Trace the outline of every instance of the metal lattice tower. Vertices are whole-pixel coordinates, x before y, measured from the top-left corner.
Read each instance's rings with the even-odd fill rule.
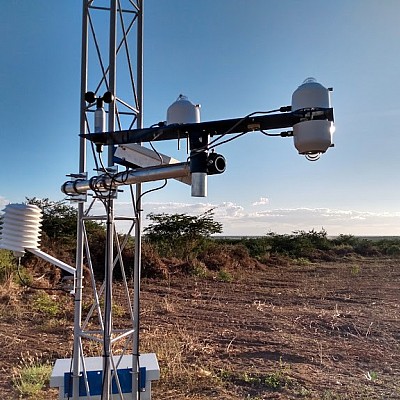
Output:
[[[114,202],[116,191],[110,190],[108,194],[95,194],[89,206],[85,195],[78,199],[77,249],[76,260],[77,273],[75,299],[74,344],[72,364],[72,387],[74,400],[79,399],[79,383],[82,375],[88,392],[88,383],[85,366],[85,344],[91,341],[102,348],[103,368],[101,400],[112,399],[112,380],[114,379],[118,388],[119,398],[127,398],[122,392],[116,372],[119,361],[113,360],[114,348],[118,345],[119,354],[132,354],[132,394],[129,398],[137,399],[138,393],[139,361],[139,302],[141,257],[140,228],[140,208],[141,187],[138,183],[135,189],[131,188],[132,198],[136,192],[132,217],[120,217],[132,221],[130,233],[135,230],[135,258],[133,276],[133,289],[128,285],[121,254],[127,240],[120,244],[115,229],[115,221]],[[110,131],[142,127],[143,104],[142,100],[143,86],[142,74],[143,56],[143,0],[83,0],[80,129],[81,134],[93,132],[94,106],[85,102],[85,93],[92,91],[98,98],[108,91],[114,96],[108,105],[106,130]],[[103,220],[107,228],[106,235],[104,281],[101,287],[97,287],[94,277],[88,238],[85,225],[87,220]],[[127,327],[113,327],[113,276],[114,268],[120,268],[124,287],[126,309],[131,318]],[[76,177],[86,176],[88,155],[92,154],[97,169],[102,173],[112,174],[113,158],[112,145],[108,149],[108,168],[97,157],[95,148],[88,149],[86,145],[87,141],[81,137],[80,144],[79,173]],[[83,312],[83,298],[89,288],[83,288],[83,269],[84,259],[89,267],[90,273],[92,304],[88,312]],[[93,216],[94,202],[101,202],[104,206],[105,214]],[[114,248],[118,249],[114,255]]]
[[[66,397],[77,400],[81,397],[92,399],[88,369],[84,363],[92,357],[86,357],[87,343],[93,343],[102,351],[96,362],[101,362],[102,371],[94,370],[96,374],[101,374],[101,385],[95,391],[95,399],[139,399],[139,389],[151,388],[149,383],[143,384],[143,376],[139,351],[139,316],[141,261],[141,182],[175,178],[190,178],[192,196],[205,197],[207,192],[207,176],[225,172],[225,158],[209,150],[246,133],[259,130],[268,136],[294,136],[296,149],[314,161],[332,145],[333,110],[330,106],[328,89],[313,81],[304,82],[292,95],[292,105],[264,112],[254,112],[238,119],[202,122],[181,120],[144,129],[142,125],[143,111],[143,0],[83,0],[81,105],[79,174],[70,175],[73,179],[63,184],[62,191],[78,203],[77,244],[75,290],[74,343],[70,377],[72,388],[66,377],[59,385],[68,388]],[[156,152],[162,163],[148,168],[137,168],[137,162],[132,163],[134,168],[118,174],[113,165],[113,145],[135,144],[137,152],[143,150],[140,143],[158,140],[178,140],[183,137],[190,142],[190,158],[184,163],[164,163],[162,155]],[[88,220],[104,221],[106,225],[106,237],[103,284],[98,287],[95,277],[86,225]],[[121,272],[126,311],[130,317],[127,324],[116,326],[113,320],[113,307],[118,305],[113,297],[113,274],[118,267]],[[135,183],[135,188],[130,187],[132,199],[132,216],[118,216],[113,209],[118,187]],[[132,284],[128,285],[122,253],[133,230],[135,234],[134,264]],[[91,306],[83,312],[83,301],[89,289],[83,287],[83,270],[84,260],[90,272]],[[94,163],[99,176],[87,179],[87,138],[90,142]],[[132,221],[131,227],[123,240],[116,232],[114,223],[120,219]],[[159,369],[155,354],[154,361],[147,360],[149,371],[156,371],[152,379],[159,379]],[[129,373],[130,388],[124,391],[119,372]],[[268,134],[265,130],[286,128],[293,127],[293,132],[284,131],[279,134]],[[106,167],[101,155],[103,146],[108,146],[108,162]],[[93,215],[97,202],[103,207],[104,214]],[[222,140],[227,134],[239,133],[231,139]],[[88,190],[93,192],[92,202],[87,202]],[[142,399],[150,399],[149,389]],[[108,103],[107,119],[103,104]]]

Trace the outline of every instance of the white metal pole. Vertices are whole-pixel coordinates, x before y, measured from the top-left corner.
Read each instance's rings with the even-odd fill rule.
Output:
[[[83,272],[83,251],[84,247],[83,230],[84,202],[78,202],[77,229],[77,235],[75,289],[74,314],[74,334],[73,355],[72,376],[72,396],[73,400],[79,400],[79,383],[81,371],[80,369],[81,349],[81,330],[82,308]],[[82,15],[82,32],[81,55],[81,88],[80,111],[80,131],[82,134],[86,133],[86,104],[84,98],[84,94],[87,90],[87,72],[88,50],[88,5],[86,0],[83,0]],[[79,141],[79,173],[83,174],[86,170],[86,140],[81,137]]]
[[[103,375],[102,400],[106,400],[110,399],[111,391],[111,368],[112,364],[111,360],[112,354],[112,348],[111,344],[112,334],[112,295],[113,273],[113,244],[114,220],[113,199],[107,199],[106,245],[105,268],[105,294],[104,317],[103,348]]]
[[[139,322],[140,310],[140,291],[141,269],[141,216],[142,212],[141,208],[142,184],[137,182],[136,187],[136,206],[135,243],[134,266],[134,292],[133,305],[134,325],[133,348],[133,364],[132,399],[137,400],[139,396],[139,332],[140,326]],[[137,88],[138,108],[139,112],[137,116],[137,129],[143,128],[143,38],[144,0],[138,0],[138,9],[137,27],[138,31],[137,36]]]
[[[108,191],[111,187],[115,189],[118,187],[130,184],[138,184],[146,182],[151,182],[159,180],[175,178],[176,179],[188,178],[190,175],[190,162],[181,162],[183,163],[165,164],[122,172],[114,175],[113,177],[106,173],[89,179],[78,179],[74,181],[67,181],[62,185],[61,190],[67,195],[72,195],[84,194],[91,190],[102,192]]]
[[[105,294],[104,317],[103,348],[103,355],[104,359],[103,372],[102,400],[110,400],[112,384],[111,386],[112,348],[111,344],[112,334],[112,321],[113,281],[113,266],[114,218],[114,202],[111,190],[110,195],[106,202],[107,213],[106,249],[105,272]],[[110,22],[109,45],[109,62],[108,89],[114,97],[109,105],[108,124],[108,131],[115,131],[115,121],[116,107],[115,103],[116,85],[116,59],[117,25],[117,0],[111,0],[110,5]],[[113,166],[113,145],[108,146],[108,166]]]

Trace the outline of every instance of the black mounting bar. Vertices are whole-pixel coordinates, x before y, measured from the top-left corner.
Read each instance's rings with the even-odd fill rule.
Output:
[[[289,128],[301,121],[311,119],[317,119],[333,121],[333,108],[312,110],[300,115],[299,113],[286,113],[272,114],[257,116],[250,116],[241,118],[185,124],[175,124],[150,128],[135,129],[110,132],[83,134],[81,136],[97,144],[106,145],[149,142],[156,141],[199,137],[205,134],[212,136],[262,130],[280,129]]]

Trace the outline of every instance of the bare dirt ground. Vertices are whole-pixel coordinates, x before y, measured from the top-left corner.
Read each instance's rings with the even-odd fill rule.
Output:
[[[142,285],[141,328],[142,351],[154,351],[158,355],[162,376],[160,381],[153,385],[153,399],[325,399],[400,399],[400,260],[359,259],[343,262],[259,267],[249,271],[233,270],[226,275],[213,278],[172,276],[167,280],[145,280]],[[18,395],[12,388],[11,381],[13,370],[21,358],[29,353],[52,359],[71,355],[72,323],[70,316],[50,321],[18,304],[24,304],[24,294],[9,296],[1,296],[0,333],[1,358],[0,399],[17,399]],[[47,399],[57,399],[57,393],[47,388],[44,392]],[[65,297],[59,301],[72,302]]]

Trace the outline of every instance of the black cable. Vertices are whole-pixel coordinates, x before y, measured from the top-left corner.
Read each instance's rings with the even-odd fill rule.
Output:
[[[103,358],[108,358],[104,364],[103,360],[104,369],[103,374],[102,389],[101,400],[103,399],[104,388],[106,377],[108,374],[110,366],[110,359],[112,352],[111,348],[111,354],[108,350],[106,341],[105,326],[103,329]],[[110,218],[111,215],[110,210],[110,205],[112,198],[112,190],[109,190],[108,197],[108,202],[109,203],[105,204],[107,217],[107,222],[106,220],[107,228],[107,240],[108,238],[108,232],[111,228],[110,225],[114,225],[113,222],[113,218]],[[105,285],[104,300],[104,316],[106,313],[106,299],[111,296],[109,291],[110,289],[108,285]],[[109,248],[110,247],[106,246],[105,251],[105,259],[108,263],[109,253]],[[110,186],[111,188],[115,177],[108,174],[112,180]],[[104,282],[106,282],[106,277],[108,276],[107,267]],[[112,226],[113,231],[115,226]]]
[[[236,136],[230,138],[217,143],[215,143],[224,137],[224,136],[228,134],[239,125],[248,118],[257,114],[268,114],[280,111],[282,112],[286,111],[290,111],[291,107],[287,106],[288,107],[281,107],[280,109],[276,109],[267,111],[259,111],[253,112],[247,115],[241,119],[236,123],[229,129],[217,138],[208,143],[208,145],[203,148],[202,147],[199,152],[189,157],[188,160],[192,157],[201,152],[202,149],[204,151],[213,149],[223,144],[227,143],[236,139],[252,131],[245,131],[236,135]],[[286,137],[291,135],[286,132],[282,132],[278,134],[271,134],[262,130],[260,132],[267,136],[275,136]]]
[[[112,176],[108,173],[108,176],[113,180],[111,181],[116,182],[122,184],[126,184],[127,181],[129,177],[129,172],[131,169],[130,167],[126,167],[126,169],[123,173]],[[149,144],[160,160],[160,165],[164,164],[163,163],[163,159],[161,155],[156,149],[150,141]],[[151,127],[157,126],[160,126],[161,122],[157,124],[155,124]],[[118,179],[118,175],[122,178],[123,179]],[[159,135],[160,137],[160,134],[156,136],[156,139]],[[102,164],[104,170],[104,166],[102,162]]]
[[[265,111],[256,111],[249,114],[243,117],[230,128],[225,132],[222,134],[217,138],[211,141],[208,145],[209,146],[213,144],[228,134],[239,125],[244,121],[252,116],[259,114],[268,114],[280,111],[284,108],[282,107],[279,109],[277,109]],[[242,135],[241,133],[238,137]],[[243,134],[245,133],[247,132],[243,132]],[[227,142],[222,142],[225,143]]]
[[[135,217],[138,218],[139,212],[143,210],[138,210],[138,205],[141,199],[146,195],[152,192],[154,192],[162,189],[166,186],[168,182],[166,178],[161,186],[160,186],[146,191],[141,194],[135,202],[135,197],[133,193],[132,186],[130,184],[130,188],[132,200],[134,208]],[[161,155],[156,149],[152,143],[151,140],[149,143],[152,149],[160,159],[160,165],[164,164],[163,163],[163,159]],[[154,124],[154,126],[160,125],[162,123],[157,123],[159,124]]]
[[[146,195],[152,192],[154,192],[162,189],[166,186],[168,182],[167,179],[165,179],[163,184],[160,186],[156,188],[150,189],[144,192],[140,195],[136,201],[135,209],[136,211],[136,219],[139,214],[138,210],[139,211],[143,211],[141,210],[139,210],[138,207],[140,200]]]
[[[106,206],[106,205],[104,201],[104,197],[102,192],[101,191],[96,189],[94,184],[89,186],[93,191],[97,197],[103,204],[105,208]],[[97,150],[98,157],[99,163],[100,161],[101,168],[108,177],[112,179],[112,175],[109,172],[105,167],[103,160],[101,156],[101,152]],[[94,152],[94,156],[96,164],[96,170],[98,171],[101,169],[98,167],[97,158]],[[90,181],[94,180],[94,182],[97,182],[97,178],[93,177]]]
[[[156,154],[159,158],[160,160],[160,164],[163,164],[163,160],[161,155],[160,154],[156,149],[152,143],[151,140],[149,143],[152,149]]]
[[[53,291],[62,291],[66,293],[69,293],[69,291],[62,288],[52,287],[54,288],[46,288],[42,287],[34,286],[25,281],[22,277],[20,273],[21,262],[21,258],[19,256],[18,261],[17,268],[17,272],[19,279],[23,286],[27,287],[34,290]]]
[[[275,109],[266,111],[256,111],[248,114],[235,123],[233,126],[223,133],[216,138],[211,141],[205,146],[201,148],[197,149],[197,154],[191,154],[187,159],[188,162],[190,158],[198,154],[202,152],[210,150],[220,145],[227,143],[236,139],[240,137],[249,132],[252,132],[253,130],[249,131],[245,131],[229,139],[219,142],[222,138],[231,132],[244,121],[249,118],[255,115],[260,114],[264,115],[276,112],[283,112],[290,111],[291,107],[287,106],[288,107],[280,107],[279,109]]]
[[[107,176],[111,179],[113,179],[113,177],[110,173],[105,166],[100,152],[98,152],[100,164],[101,164],[102,169]]]
[[[128,174],[129,168],[124,172],[126,178],[122,180],[118,180],[115,175],[111,175],[109,171],[107,171],[100,153],[99,154],[99,159],[101,166],[105,173],[111,180],[109,187],[108,199],[110,202],[112,195],[113,190],[112,187],[114,182],[125,183],[128,178]],[[166,178],[163,184],[159,187],[148,190],[141,194],[134,204],[134,211],[137,219],[138,213],[138,205],[140,200],[146,195],[152,192],[163,189],[167,184],[168,182]],[[157,154],[160,159],[160,164],[162,164],[163,159],[159,152],[155,148],[151,142],[149,142],[153,150]],[[101,196],[101,192],[96,190],[92,188],[97,195],[100,200],[102,201],[104,206],[107,207]],[[130,185],[131,191],[132,192],[132,185]],[[133,201],[134,201],[134,197],[132,193]]]
[[[133,191],[133,184],[129,185],[129,186],[131,197],[132,204],[133,208],[133,213],[134,211],[135,218],[139,218],[137,216],[138,214],[136,206],[135,195]]]
[[[208,149],[209,150],[213,149],[223,144],[227,143],[236,139],[242,136],[247,133],[248,133],[248,131],[244,131],[246,132],[243,132],[221,142],[217,143],[212,146],[209,146]]]
[[[114,182],[122,184],[125,184],[127,180],[129,177],[129,172],[132,168],[128,167],[127,166],[125,171],[120,173],[121,174],[116,174],[112,175],[107,169],[105,166],[100,152],[99,153],[99,159],[102,169],[105,173],[111,180],[111,182],[109,190],[111,192],[118,189],[113,189],[112,187]],[[121,179],[118,179],[118,175],[120,175]]]
[[[159,122],[154,124],[149,127],[152,128],[159,127],[163,127],[167,124],[166,123],[165,121],[161,121]]]
[[[261,133],[266,136],[273,137],[282,137],[282,133],[272,134],[265,131],[264,130],[260,130]]]
[[[107,169],[105,166],[100,152],[99,153],[99,159],[102,169],[107,177],[111,179],[111,180],[110,184],[108,188],[108,192],[107,197],[109,202],[110,201],[114,192],[118,189],[113,188],[114,183],[116,182],[124,184],[128,178],[128,174],[129,168],[125,171],[126,177],[124,180],[118,180],[116,175],[112,175]],[[102,201],[104,206],[107,207],[107,206],[103,200],[104,197],[101,191],[95,190],[97,189],[92,188],[96,194],[98,198]]]

